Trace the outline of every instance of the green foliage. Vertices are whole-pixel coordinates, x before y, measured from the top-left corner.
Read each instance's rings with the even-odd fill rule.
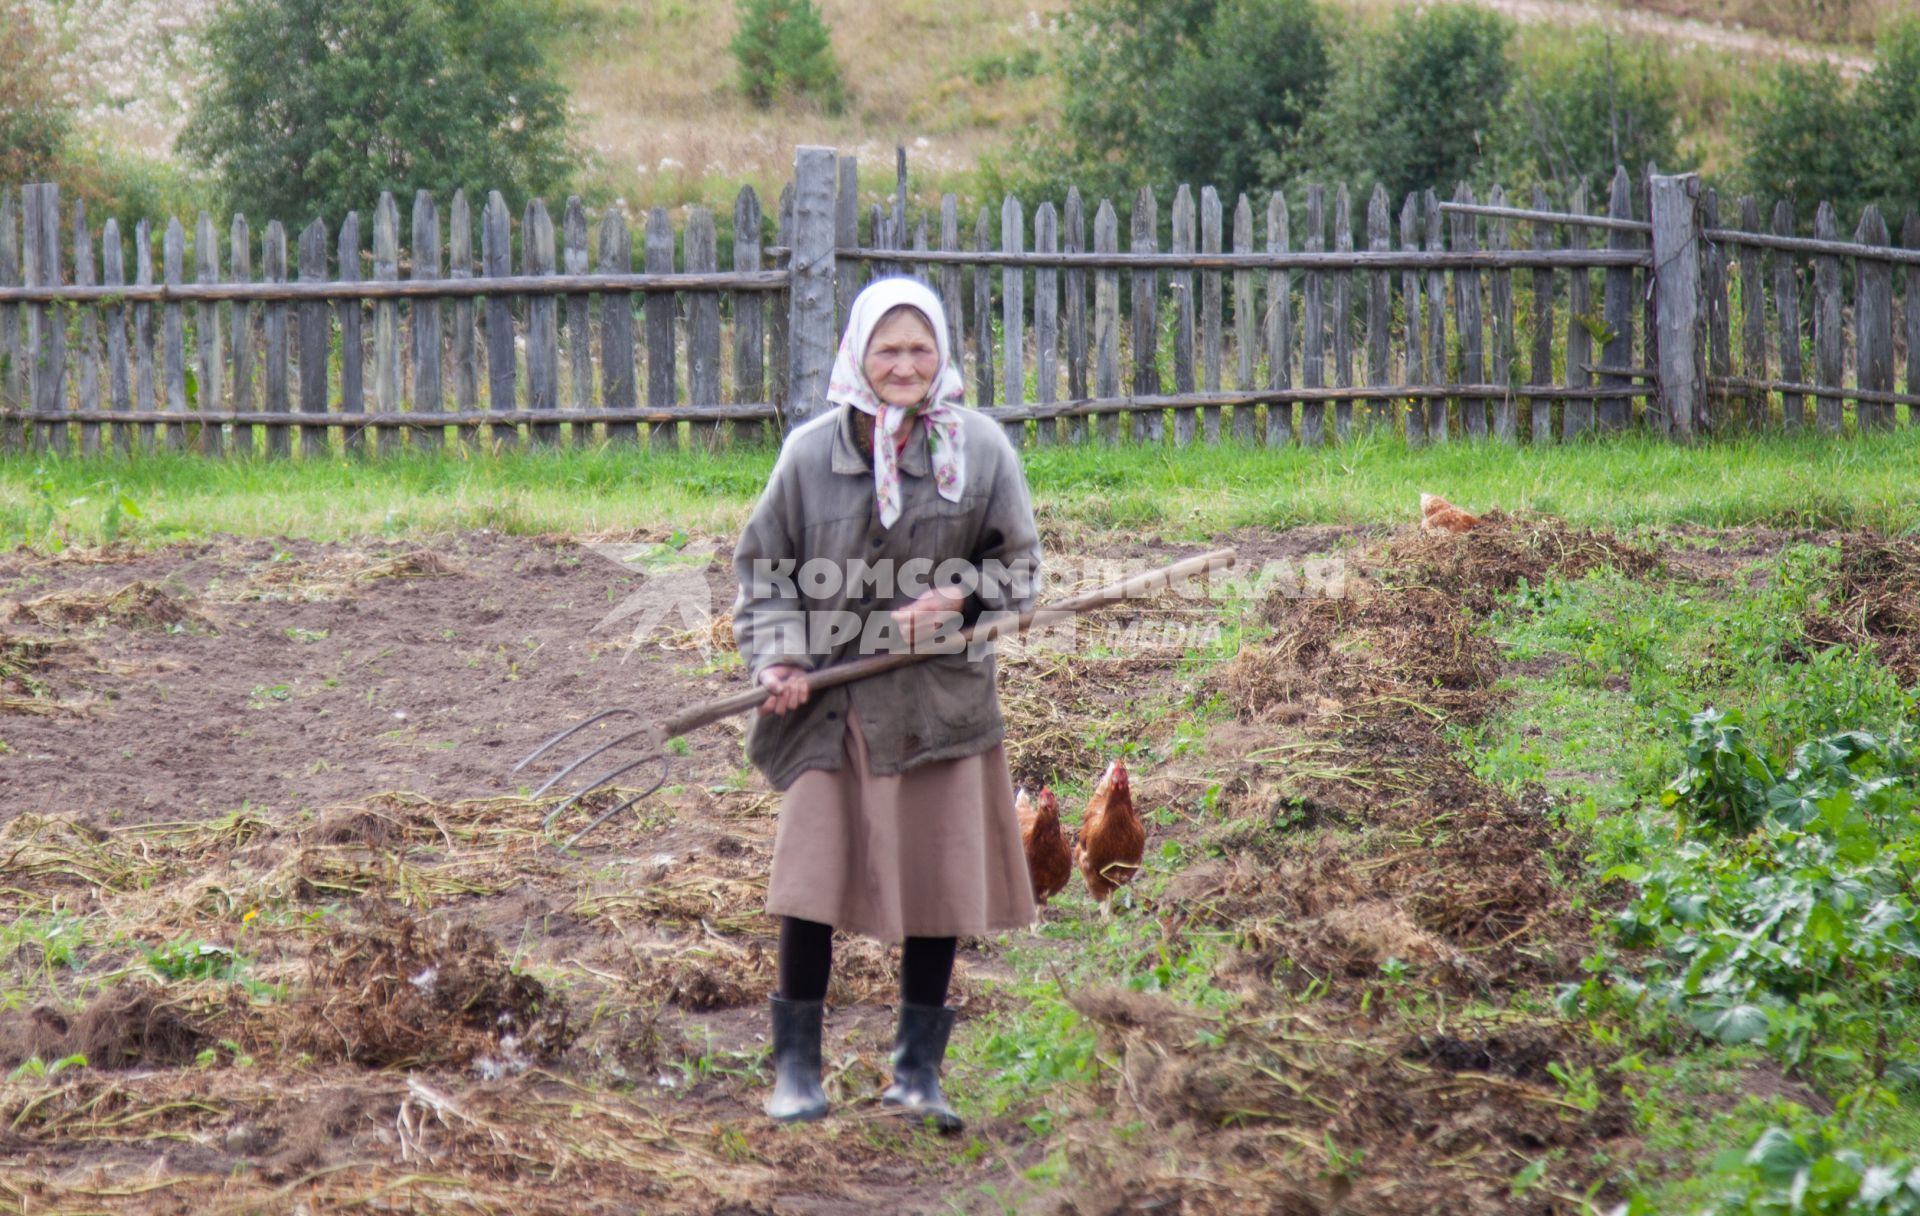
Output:
[[[234,0],[219,10],[206,29],[208,82],[180,143],[185,155],[213,172],[228,203],[262,221],[276,217],[295,227],[317,214],[336,224],[350,209],[370,213],[382,190],[407,198],[418,187],[445,197],[458,187],[483,200],[486,190],[501,190],[511,206],[562,181],[565,166],[566,95],[545,52],[549,0]]]
[[[1665,55],[1648,43],[1617,43],[1611,33],[1601,32],[1560,39],[1521,61],[1496,132],[1494,157],[1502,182],[1512,189],[1540,182],[1604,181],[1622,163],[1638,174],[1650,162],[1669,169],[1678,157],[1674,134],[1679,95]]]
[[[843,111],[847,98],[839,67],[833,54],[829,30],[813,0],[736,0],[739,28],[728,46],[736,61],[740,89],[757,108],[769,109],[779,100],[800,97],[814,98],[830,115]]]
[[[19,184],[53,179],[56,165],[69,140],[72,125],[71,114],[54,89],[49,48],[25,0],[0,0],[0,182],[11,188]]]
[[[1711,1179],[1716,1194],[1706,1213],[1716,1216],[1920,1216],[1920,1158],[1888,1155],[1877,1161],[1855,1149],[1838,1146],[1848,1135],[1840,1125],[1798,1129],[1774,1126],[1764,1131],[1744,1154],[1735,1152],[1720,1162]],[[1624,1216],[1650,1216],[1660,1210],[1641,1197],[1624,1207]]]

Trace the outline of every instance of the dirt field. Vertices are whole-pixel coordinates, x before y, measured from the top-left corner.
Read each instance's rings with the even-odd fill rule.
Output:
[[[743,686],[718,627],[631,644],[632,615],[603,623],[658,579],[692,577],[723,611],[733,591],[723,545],[706,568],[677,563],[660,533],[581,543],[490,535],[342,544],[226,540],[141,553],[0,556],[0,913],[7,1006],[0,1016],[1,1210],[627,1212],[1120,1211],[1564,1212],[1638,1151],[1617,1082],[1604,1075],[1577,1101],[1553,1075],[1601,1063],[1592,1044],[1511,999],[1573,973],[1589,928],[1553,873],[1576,868],[1536,803],[1485,787],[1454,760],[1443,727],[1486,714],[1504,666],[1471,615],[1521,579],[1612,564],[1638,575],[1714,580],[1783,537],[1732,537],[1663,556],[1557,526],[1506,520],[1464,541],[1328,529],[1235,536],[1245,566],[1327,552],[1354,558],[1356,596],[1258,601],[1275,633],[1210,671],[1167,655],[1114,659],[1015,651],[1002,679],[1021,777],[1091,782],[1104,738],[1142,741],[1135,792],[1154,823],[1149,873],[1122,915],[1154,927],[1163,948],[1224,935],[1208,1010],[1148,992],[1078,984],[1067,997],[1099,1030],[1098,1066],[1078,1093],[1075,1125],[1041,1136],[1020,1107],[976,1117],[958,1144],[904,1129],[881,1110],[895,974],[886,950],[846,941],[837,950],[828,1050],[832,1119],[782,1130],[759,1118],[765,999],[773,984],[772,925],[760,910],[777,801],[742,761],[737,722],[694,733],[666,788],[562,857],[540,833],[555,796],[530,801],[510,765],[547,735],[600,707],[627,705],[647,720]],[[965,1026],[1017,1013],[1010,942],[965,942],[954,995]],[[1220,696],[1202,748],[1181,750],[1163,705],[1188,689]],[[1403,1019],[1377,978],[1395,965],[1455,1013],[1436,1022]],[[1569,1164],[1559,1186],[1509,1193],[1515,1171],[1546,1152]],[[1161,561],[1195,551],[1101,536],[1087,550]],[[949,1081],[964,1102],[994,1081],[962,1066]],[[1044,913],[1056,927],[1094,917],[1083,897]],[[1062,1154],[1066,1177],[1036,1184],[1031,1169]]]

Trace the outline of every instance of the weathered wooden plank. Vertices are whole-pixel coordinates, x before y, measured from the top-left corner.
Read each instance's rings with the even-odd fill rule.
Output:
[[[455,411],[477,411],[482,378],[479,364],[480,350],[475,331],[476,309],[472,298],[456,298],[451,305],[451,355]],[[450,279],[463,280],[473,277],[472,224],[469,205],[463,191],[457,190],[450,204],[449,215],[448,275]],[[477,438],[476,428],[460,427],[459,434],[464,446],[471,447]]]
[[[485,312],[488,388],[487,408],[495,412],[518,407],[518,368],[511,297],[491,296],[486,299]],[[505,277],[511,273],[510,217],[503,195],[493,190],[481,217],[482,272],[485,277]],[[516,446],[519,438],[517,427],[503,425],[490,428],[492,442],[503,449]]]
[[[1094,357],[1095,392],[1100,398],[1118,396],[1120,383],[1118,349],[1119,325],[1119,272],[1112,269],[1102,269],[1095,273]],[[1096,214],[1094,228],[1094,249],[1100,253],[1113,253],[1118,251],[1118,231],[1117,216],[1110,200],[1102,199]],[[1100,416],[1098,428],[1101,439],[1110,444],[1118,443],[1120,435],[1119,414],[1109,414]]]
[[[17,407],[25,400],[25,354],[22,339],[21,310],[16,304],[0,304],[0,406]],[[0,186],[0,287],[24,286],[21,270],[20,217],[15,195],[11,189]],[[12,445],[13,437],[10,430],[0,433],[0,448]]]
[[[1450,370],[1446,357],[1445,326],[1447,303],[1445,271],[1436,266],[1429,271],[1427,278],[1427,344],[1426,365],[1429,375],[1436,384],[1450,381]],[[1429,189],[1424,192],[1423,203],[1426,216],[1425,247],[1430,255],[1444,251],[1442,216],[1436,191]],[[1443,442],[1449,438],[1448,398],[1440,396],[1425,399],[1425,436],[1428,441]]]
[[[1157,395],[1161,388],[1158,360],[1158,274],[1150,268],[1131,271],[1133,355],[1132,391],[1136,394]],[[1141,187],[1137,193],[1131,219],[1131,248],[1134,253],[1154,253],[1158,251],[1157,201],[1150,187]],[[1164,415],[1159,410],[1133,413],[1132,435],[1135,442],[1163,443],[1165,436]]]
[[[1461,378],[1471,384],[1485,383],[1485,348],[1482,300],[1483,286],[1477,269],[1455,270],[1453,278],[1455,321],[1460,344]],[[1467,437],[1484,440],[1488,434],[1487,399],[1475,396],[1461,398],[1462,425]],[[1452,247],[1455,251],[1479,249],[1478,218],[1470,213],[1453,213]],[[1472,189],[1462,182],[1456,189],[1455,201],[1469,205],[1475,202]]]
[[[1278,268],[1269,272],[1267,278],[1267,323],[1268,387],[1277,390],[1290,390],[1292,386],[1291,356],[1293,347],[1290,272]],[[1290,250],[1290,213],[1284,194],[1276,190],[1270,195],[1266,216],[1266,248],[1269,253],[1284,254]],[[1277,448],[1291,442],[1293,432],[1291,403],[1279,402],[1267,405],[1265,437],[1269,448]]]
[[[1775,258],[1773,268],[1776,307],[1780,334],[1780,378],[1790,384],[1803,381],[1802,334],[1799,303],[1799,270],[1795,257],[1784,252]],[[1805,396],[1795,393],[1782,393],[1783,427],[1790,431],[1805,427]],[[1790,238],[1795,230],[1794,208],[1788,199],[1777,200],[1772,217],[1773,232],[1777,235]]]
[[[991,407],[995,401],[994,354],[992,336],[992,270],[982,263],[973,269],[973,313],[976,338],[976,405],[981,408]],[[978,211],[975,229],[975,248],[984,252],[992,247],[990,221],[988,209],[983,204]]]
[[[690,293],[686,300],[688,332],[688,402],[691,406],[722,404],[722,364],[719,296],[711,292]],[[688,211],[684,240],[684,258],[688,272],[712,272],[718,270],[717,231],[712,211],[697,206]],[[708,451],[717,450],[725,440],[721,423],[703,420],[690,424],[689,438],[694,447]]]
[[[1841,292],[1841,274],[1839,258],[1829,255],[1821,255],[1814,258],[1814,330],[1815,382],[1828,388],[1844,384],[1844,341]],[[1817,424],[1826,433],[1839,433],[1843,427],[1843,400],[1836,396],[1822,396],[1817,403]],[[1837,219],[1832,204],[1822,201],[1816,213],[1815,227],[1817,239],[1828,241],[1837,240]]]
[[[1430,383],[1425,356],[1426,339],[1424,326],[1422,281],[1419,271],[1410,267],[1402,271],[1402,295],[1406,316],[1406,347],[1405,376],[1409,384]],[[1419,249],[1419,198],[1415,192],[1409,192],[1404,200],[1399,219],[1400,246],[1404,250],[1410,251]],[[1406,416],[1406,439],[1411,446],[1425,443],[1425,418],[1423,404],[1417,399],[1409,401]]]
[[[764,350],[766,301],[761,293],[738,292],[729,294],[734,320],[733,345],[733,400],[738,403],[765,400]],[[745,186],[737,193],[733,213],[733,269],[738,272],[760,271],[763,259],[763,214],[757,195],[751,186]],[[734,443],[765,444],[769,438],[765,422],[735,423],[731,428]]]
[[[1085,270],[1067,269],[1062,277],[1065,294],[1064,310],[1068,393],[1070,399],[1085,396],[1088,391],[1089,325],[1086,296],[1087,282]],[[1063,245],[1066,252],[1078,254],[1085,249],[1085,228],[1084,203],[1077,187],[1069,187],[1063,218],[1064,224]],[[1083,443],[1087,435],[1087,422],[1084,416],[1065,420],[1065,438],[1068,443]]]
[[[1333,273],[1330,311],[1335,385],[1342,388],[1354,387],[1353,276],[1351,271],[1342,270]],[[1354,247],[1351,201],[1346,185],[1342,182],[1335,190],[1334,241],[1336,253],[1352,254]],[[1343,443],[1351,437],[1353,426],[1353,401],[1341,400],[1335,403],[1336,436]]]
[[[1209,270],[1201,274],[1200,310],[1201,384],[1206,391],[1217,392],[1221,389],[1223,326],[1223,281],[1220,272]],[[1223,213],[1221,200],[1215,187],[1207,186],[1202,189],[1200,224],[1202,253],[1216,255],[1221,252],[1223,239]],[[1210,406],[1203,409],[1204,424],[1203,431],[1206,442],[1216,444],[1220,441],[1221,421],[1220,406]]]
[[[272,301],[264,306],[264,353],[263,374],[264,406],[267,412],[284,415],[290,412],[288,305]],[[271,220],[264,231],[262,250],[262,279],[269,283],[281,283],[287,280],[287,242],[284,228],[279,220]],[[282,457],[292,454],[292,432],[286,425],[269,425],[266,435],[268,455]],[[141,361],[141,391],[136,394],[136,409],[152,409],[151,355]],[[149,277],[151,270],[145,221],[140,222],[137,240],[140,274]],[[135,305],[136,331],[146,328],[139,317],[143,306]]]
[[[1244,391],[1257,387],[1255,368],[1259,357],[1258,332],[1256,325],[1256,279],[1252,271],[1235,271],[1233,282],[1234,331],[1237,362],[1236,386]],[[1233,223],[1233,249],[1236,254],[1253,252],[1253,219],[1250,200],[1243,192],[1237,199]],[[1255,409],[1234,407],[1231,433],[1236,442],[1251,443],[1255,438]]]
[[[1010,407],[1026,403],[1024,350],[1025,343],[1024,271],[1016,266],[1004,268],[1002,275],[1002,328],[1004,351],[1004,400]],[[1017,197],[1010,195],[1002,201],[1002,251],[1009,253],[1024,253],[1025,226],[1023,205]],[[1026,422],[1009,422],[1004,424],[1007,436],[1017,449],[1025,442]]]
[[[42,285],[40,272],[41,188],[40,184],[26,184],[21,189],[21,200],[23,232],[20,252],[23,284],[30,287]],[[23,310],[21,346],[26,371],[24,401],[29,408],[38,409],[42,337],[48,313],[45,305],[28,304]],[[23,450],[38,450],[44,442],[45,433],[40,424],[23,422],[20,437]]]
[[[1196,388],[1194,356],[1195,332],[1195,306],[1192,271],[1175,269],[1168,276],[1174,314],[1173,347],[1174,394],[1193,394]],[[1176,190],[1171,219],[1171,253],[1190,256],[1195,252],[1195,224],[1194,201],[1190,188],[1184,183]],[[1190,408],[1175,408],[1174,413],[1174,444],[1181,447],[1191,444],[1195,438],[1197,426],[1195,411]]]
[[[67,376],[65,321],[53,304],[29,306],[29,345],[32,351],[32,400],[36,412],[65,411]],[[44,184],[28,187],[25,232],[30,256],[28,264],[29,280],[33,286],[50,287],[62,285],[59,194],[57,184]],[[65,421],[43,424],[37,442],[64,456],[68,450],[69,435]],[[172,311],[175,335],[179,328],[178,306]]]
[[[1384,385],[1392,379],[1390,352],[1392,304],[1389,272],[1380,270],[1372,273],[1369,280],[1366,343],[1367,347],[1367,384]],[[1367,214],[1367,235],[1370,252],[1390,252],[1388,200],[1383,186],[1376,184],[1369,198]],[[1368,403],[1369,427],[1391,430],[1393,426],[1392,403],[1383,397]]]
[[[560,405],[559,372],[558,309],[555,297],[529,295],[527,305],[526,340],[528,408],[536,412],[556,410]],[[551,218],[541,198],[530,198],[524,208],[521,233],[523,273],[529,276],[551,276],[555,271],[557,258],[556,237]],[[529,442],[536,446],[556,446],[560,439],[559,425],[538,423],[529,426]]]
[[[444,413],[443,371],[442,302],[436,298],[414,300],[410,307],[413,377],[412,412],[426,414]],[[416,191],[411,216],[411,260],[409,276],[418,279],[438,279],[441,272],[441,230],[437,207],[431,194],[424,189]],[[415,443],[429,451],[439,451],[446,445],[444,429],[415,431]],[[585,273],[584,259],[580,272]]]
[[[1575,268],[1569,273],[1566,371],[1565,378],[1569,388],[1585,388],[1590,382],[1594,329],[1603,327],[1605,321],[1593,312],[1591,298],[1591,271]],[[1594,429],[1594,404],[1591,399],[1569,396],[1564,404],[1562,430],[1568,440],[1590,432]],[[1586,181],[1576,182],[1569,204],[1570,213],[1579,217],[1587,214]],[[1583,251],[1588,245],[1588,230],[1583,224],[1568,224],[1568,240],[1570,251]]]
[[[600,352],[603,407],[609,410],[631,409],[637,405],[635,370],[633,308],[630,294],[607,293],[600,296]],[[624,210],[615,206],[604,211],[599,231],[598,270],[600,274],[627,274],[632,268],[631,238]],[[605,422],[605,436],[610,443],[633,443],[638,435],[636,422]],[[576,426],[576,433],[590,432],[590,426]]]
[[[1702,287],[1706,302],[1706,330],[1707,334],[1706,371],[1710,377],[1724,378],[1732,375],[1732,349],[1727,248],[1718,240],[1702,239]],[[1700,199],[1703,227],[1718,229],[1720,224],[1717,190],[1707,187]],[[1704,432],[1712,428],[1711,398],[1703,393],[1698,403],[1697,430]]]
[[[1553,315],[1554,281],[1551,269],[1542,267],[1530,271],[1533,302],[1528,382],[1533,387],[1545,387],[1554,384],[1553,357]],[[1547,396],[1533,399],[1530,423],[1530,440],[1536,444],[1548,444],[1554,437],[1552,420],[1553,402]],[[1531,246],[1539,252],[1552,248],[1554,226],[1550,221],[1537,219],[1531,222]],[[1542,212],[1550,210],[1544,189],[1535,186],[1532,198],[1533,209]]]
[[[366,343],[365,338],[365,301],[356,298],[335,301],[333,308],[339,324],[340,376],[339,411],[351,414],[366,413],[365,386]],[[343,282],[358,282],[363,278],[360,224],[357,210],[349,210],[343,220],[336,246],[337,274]],[[340,434],[344,452],[351,456],[364,455],[367,429],[365,425],[342,427]],[[318,431],[319,442],[325,443],[329,431]],[[321,313],[323,328],[326,314]]]
[[[573,410],[590,410],[594,402],[593,331],[591,320],[594,298],[586,293],[573,293],[565,298],[562,320],[567,373],[564,398]],[[569,195],[563,213],[560,256],[562,271],[568,276],[584,276],[591,270],[587,219],[583,202],[578,195]],[[592,440],[592,427],[576,425],[570,429],[575,446],[587,446]]]
[[[237,301],[232,307],[230,348],[233,408],[240,413],[254,410],[254,357],[259,304]],[[236,213],[232,218],[229,231],[229,277],[236,283],[252,282],[252,252],[250,231],[244,215]],[[235,426],[231,437],[236,455],[251,456],[256,452],[252,427]],[[122,366],[115,373],[124,379],[126,369]],[[129,408],[117,400],[115,408]],[[111,240],[117,246],[117,230]],[[123,334],[121,358],[125,355]]]
[[[966,357],[964,307],[962,291],[962,266],[950,263],[939,266],[939,289],[948,327],[950,357],[963,369]],[[939,241],[939,250],[956,251],[960,249],[957,207],[957,200],[951,192],[942,196]]]
[[[85,308],[79,310],[74,336],[75,341],[70,351],[71,377],[75,387],[75,403],[80,410],[98,410],[100,400],[99,337],[98,332],[99,318],[95,309]],[[84,198],[74,202],[72,235],[74,268],[73,283],[77,286],[93,286],[96,280],[93,246]],[[99,422],[82,422],[80,426],[81,452],[88,457],[100,452],[101,435]],[[215,343],[217,352],[218,339],[216,330]]]
[[[380,300],[374,308],[374,397],[376,410],[381,413],[399,412],[403,399],[402,383],[403,377],[400,321],[397,300]],[[382,282],[398,281],[398,224],[397,203],[391,193],[383,191],[377,203],[374,221],[374,280]],[[405,441],[405,432],[398,428],[382,427],[376,429],[379,454],[387,455],[397,451]],[[545,302],[550,311],[553,303],[550,296]]]
[[[329,306],[323,301],[312,301],[300,304],[298,314],[297,366],[298,374],[298,411],[304,414],[324,414],[328,407],[328,366],[330,341]],[[306,282],[321,282],[328,278],[328,260],[325,224],[316,217],[301,234],[297,250],[299,279]],[[328,432],[324,426],[308,426],[300,429],[300,449],[303,456],[322,454],[326,449]],[[354,450],[354,432],[349,430],[348,451]]]
[[[204,301],[195,308],[195,330],[197,361],[194,409],[211,411],[221,409],[225,403],[221,387],[224,359],[219,304]],[[217,245],[211,215],[203,210],[197,218],[194,240],[195,270],[196,281],[203,284],[217,283],[221,279]],[[200,428],[200,450],[204,455],[224,455],[225,439],[221,425],[203,423]]]
[[[1326,320],[1324,312],[1325,272],[1313,269],[1303,276],[1303,308],[1302,386],[1310,390],[1326,386]],[[1308,185],[1306,196],[1306,234],[1303,247],[1309,254],[1323,251],[1325,238],[1324,193],[1320,184]],[[1303,403],[1300,434],[1303,445],[1317,446],[1324,442],[1325,406],[1320,403]]]
[[[1920,264],[1908,264],[1905,270],[1905,294],[1903,304],[1903,320],[1907,354],[1905,388],[1908,394],[1920,393]],[[1902,245],[1910,249],[1920,249],[1920,211],[1908,209],[1902,225]],[[1920,424],[1920,410],[1910,404],[1907,408],[1907,425]]]
[[[1738,248],[1738,269],[1742,310],[1741,326],[1742,342],[1741,375],[1762,381],[1768,378],[1765,299],[1767,293],[1769,253],[1763,248],[1755,245],[1745,245]],[[1750,429],[1758,430],[1764,425],[1770,412],[1767,393],[1760,391],[1747,398],[1746,421]],[[1743,195],[1740,201],[1740,227],[1744,232],[1758,233],[1762,230],[1758,202],[1752,195]]]
[[[1659,344],[1661,334],[1658,318],[1659,304],[1658,293],[1650,288],[1651,273],[1636,276],[1634,298],[1641,300],[1642,318],[1641,329],[1643,348],[1639,361],[1634,366],[1656,368],[1660,367]],[[1656,167],[1650,162],[1639,184],[1638,194],[1643,213],[1650,216],[1652,181]],[[1643,387],[1645,421],[1650,424],[1655,421],[1654,411],[1658,405],[1657,394],[1646,394]],[[1704,310],[1696,313],[1704,329]],[[1627,422],[1632,423],[1631,402]],[[1704,337],[1700,345],[1704,348]]]
[[[129,411],[132,405],[126,305],[110,304],[104,310],[109,403],[114,411]],[[125,283],[124,254],[117,220],[109,218],[102,234],[103,282],[107,287],[118,287]],[[133,445],[132,426],[109,423],[109,440],[120,454],[130,454]],[[232,269],[236,276],[250,273],[246,249],[238,249]],[[251,396],[242,397],[236,390],[236,409],[243,405],[251,409]],[[235,357],[249,347],[236,332]],[[245,240],[244,219],[236,216],[238,235]],[[252,449],[249,442],[239,449],[249,454]],[[251,434],[236,429],[236,439]]]
[[[1059,371],[1058,272],[1048,268],[1041,268],[1034,271],[1035,400],[1043,405],[1057,400]],[[1034,219],[1034,244],[1036,252],[1051,253],[1058,250],[1058,218],[1053,204],[1048,200],[1037,208]],[[1059,431],[1057,419],[1036,423],[1036,441],[1043,446],[1056,443]]]
[[[853,250],[859,247],[859,207],[857,158],[845,155],[838,160],[837,193],[833,200],[833,232],[835,245],[841,250]],[[850,257],[838,264],[834,284],[836,335],[845,331],[851,305],[861,286],[864,267]]]
[[[181,416],[182,421],[170,423],[165,430],[165,442],[169,449],[178,450],[186,447],[186,428],[185,415],[188,408],[183,307],[177,304],[162,305],[162,368],[167,410]],[[170,286],[176,286],[184,280],[185,240],[184,229],[176,216],[169,220],[163,239],[163,281]]]
[[[652,408],[666,411],[677,404],[675,313],[673,296],[655,294],[647,297],[645,308],[646,325],[647,405]],[[644,234],[644,269],[651,273],[671,273],[675,263],[674,235],[668,213],[664,208],[653,208],[649,212]],[[678,423],[649,424],[651,446],[658,451],[678,450]]]
[[[1700,421],[1699,406],[1705,396],[1706,356],[1701,339],[1706,329],[1707,299],[1703,298],[1700,215],[1699,206],[1700,181],[1697,175],[1651,175],[1649,207],[1655,268],[1653,291],[1663,299],[1656,315],[1657,339],[1654,345],[1660,393],[1659,427],[1680,441],[1691,439]]]
[[[1605,272],[1602,361],[1606,367],[1622,368],[1633,366],[1634,330],[1633,313],[1635,278],[1631,268],[1615,267]],[[1598,423],[1602,429],[1612,431],[1624,429],[1631,421],[1631,396],[1623,395],[1599,400]],[[1624,166],[1619,166],[1612,180],[1608,214],[1613,219],[1632,220],[1631,183]],[[1621,228],[1609,232],[1608,245],[1613,250],[1635,250],[1641,247],[1639,235]],[[1630,378],[1616,374],[1604,374],[1599,382],[1603,385],[1629,387]]]
[[[1512,367],[1516,341],[1511,271],[1495,268],[1488,274],[1489,297],[1493,318],[1493,336],[1489,364],[1489,382],[1501,385],[1513,385]],[[1517,399],[1509,393],[1494,399],[1493,436],[1506,443],[1518,442]],[[1511,246],[1510,220],[1503,216],[1494,216],[1488,222],[1489,245],[1496,250],[1508,250]],[[1497,186],[1490,191],[1489,200],[1491,206],[1504,208],[1506,204],[1505,192]]]
[[[1864,257],[1857,260],[1854,315],[1857,347],[1856,370],[1857,388],[1876,392],[1891,392],[1894,387],[1892,264]],[[1857,244],[1885,246],[1889,243],[1889,231],[1877,206],[1867,205],[1855,234]],[[1889,429],[1893,424],[1893,405],[1862,400],[1856,402],[1856,416],[1860,429]]]
[[[789,408],[791,379],[794,368],[790,337],[791,318],[797,306],[793,292],[790,287],[774,298],[769,309],[768,332],[769,364],[769,400],[777,409],[785,411]],[[796,247],[795,192],[794,183],[788,182],[782,188],[776,232],[776,244],[791,250]],[[784,437],[786,419],[784,415],[779,422],[780,439]],[[825,236],[830,246],[832,237],[830,224]],[[796,270],[793,277],[796,281],[801,277]]]

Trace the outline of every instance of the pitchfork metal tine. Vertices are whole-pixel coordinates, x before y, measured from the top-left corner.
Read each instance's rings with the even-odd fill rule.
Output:
[[[603,823],[655,792],[665,783],[671,773],[671,757],[664,752],[648,758],[662,762],[661,774],[651,786],[597,817],[584,827],[559,848],[563,852],[572,848],[580,839]]]
[[[532,792],[529,798],[537,799],[558,783],[592,759],[608,750],[619,746],[633,739],[649,734],[653,727],[644,727],[610,741],[586,753],[561,770]]]
[[[595,779],[554,808],[545,819],[543,830],[550,831],[553,821],[563,812],[586,796],[631,770],[656,760],[669,760],[667,753],[660,752],[626,764]]]
[[[618,715],[637,716],[637,711],[629,708],[617,707],[596,714],[576,725],[563,731],[546,742],[515,765],[511,771],[517,772],[552,748],[580,731],[608,718]]]

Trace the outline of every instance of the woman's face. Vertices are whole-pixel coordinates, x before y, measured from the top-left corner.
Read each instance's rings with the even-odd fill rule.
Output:
[[[939,369],[939,355],[935,337],[927,323],[917,311],[900,309],[891,313],[875,328],[863,359],[863,371],[876,394],[888,405],[911,408],[924,401]]]

